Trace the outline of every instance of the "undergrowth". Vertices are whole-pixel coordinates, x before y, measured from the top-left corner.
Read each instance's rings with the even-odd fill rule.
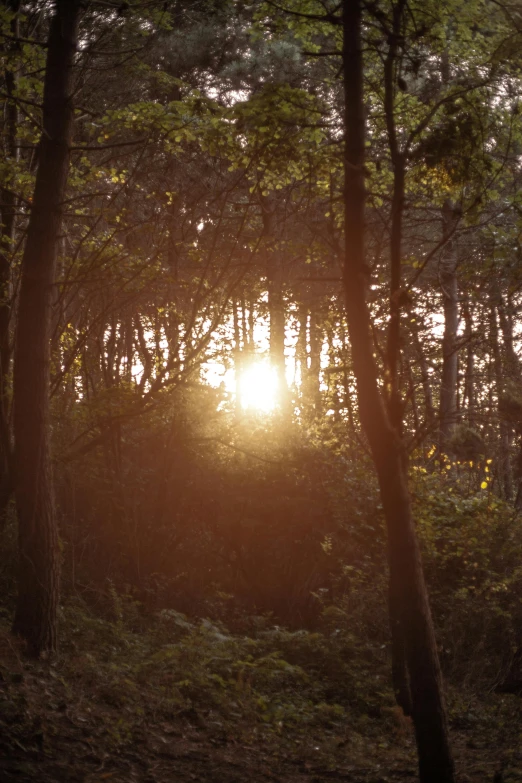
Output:
[[[366,730],[367,715],[378,715],[381,706],[392,706],[393,702],[387,681],[386,661],[382,649],[364,646],[348,631],[339,628],[331,632],[290,631],[270,624],[264,617],[256,618],[257,629],[249,635],[232,634],[222,623],[206,619],[192,620],[174,610],[162,610],[152,617],[142,615],[136,602],[112,592],[113,620],[93,614],[81,600],[70,600],[63,611],[62,628],[63,644],[58,666],[79,685],[83,684],[98,701],[142,718],[140,691],[147,690],[146,712],[167,717],[192,714],[197,722],[210,712],[226,721],[240,721],[247,731],[280,732],[290,730],[297,735],[314,725],[326,730],[344,729],[348,721],[353,731]]]

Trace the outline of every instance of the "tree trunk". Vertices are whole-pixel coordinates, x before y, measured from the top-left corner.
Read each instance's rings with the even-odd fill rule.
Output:
[[[285,368],[285,311],[282,288],[280,261],[273,254],[268,263],[268,300],[270,335],[270,357],[272,366],[275,370],[278,382],[279,394],[283,408],[287,408],[287,388]]]
[[[520,365],[520,361],[514,347],[513,330],[513,326],[509,303],[507,309],[498,287],[497,288],[495,300],[503,339],[505,358],[505,373],[507,377],[515,381],[519,384],[522,382],[522,374]]]
[[[19,568],[18,597],[13,631],[25,638],[30,653],[36,656],[57,646],[56,620],[59,585],[58,535],[54,507],[50,454],[49,398],[50,366],[50,321],[56,252],[62,216],[62,204],[66,187],[73,114],[71,102],[73,69],[80,4],[75,0],[57,0],[49,34],[43,102],[43,125],[34,195],[22,265],[18,321],[15,346],[14,365],[15,488],[19,527]]]
[[[9,382],[11,353],[10,338],[12,294],[11,289],[11,265],[15,226],[16,198],[12,189],[2,188],[1,193],[2,204],[0,234],[0,528],[5,520],[6,510],[13,490],[13,453],[9,423]],[[16,85],[16,76],[13,68],[6,68],[4,73],[6,93],[5,114],[5,140],[4,153],[6,160],[15,164],[19,156],[16,137],[18,121],[18,106],[12,98]],[[3,3],[9,11],[15,14],[10,27],[13,38],[17,38],[19,34],[19,21],[18,14],[21,0],[7,0]],[[5,48],[12,51],[18,44],[5,41]]]
[[[509,426],[500,412],[500,443],[498,467],[499,478],[501,486],[501,494],[505,500],[510,501],[513,496],[513,483],[510,456],[510,439]],[[494,296],[492,296],[490,310],[490,327],[489,331],[490,347],[492,354],[495,380],[497,392],[497,399],[501,400],[505,391],[501,353],[499,344],[498,333],[497,316]]]
[[[457,335],[458,323],[458,289],[456,271],[456,256],[453,242],[449,241],[445,248],[443,258],[440,265],[440,282],[442,290],[444,313],[444,331],[442,343],[442,372],[440,392],[439,421],[439,446],[441,453],[446,453],[451,435],[457,419],[457,393],[458,371]],[[450,202],[446,201],[443,208],[443,231],[445,236],[449,236],[454,230],[455,222],[458,218],[458,213]]]
[[[249,321],[249,316],[247,313],[246,302],[245,302],[244,293],[241,298],[241,313],[242,335],[242,339],[245,353],[248,355],[252,352],[253,346],[250,340]]]
[[[433,398],[429,368],[424,349],[416,327],[411,332],[412,339],[414,343],[415,351],[418,360],[425,405],[425,425],[430,435],[432,430],[435,419],[435,411],[433,403]]]
[[[305,380],[307,373],[307,337],[308,315],[308,306],[302,302],[299,304],[298,317],[299,328],[296,346],[296,363],[299,369],[299,387],[296,391],[296,396],[300,403],[301,414],[306,406],[306,392],[305,388],[306,384]]]
[[[242,386],[243,382],[244,358],[241,346],[241,339],[240,324],[238,310],[238,304],[236,300],[233,300],[232,307],[234,335],[234,347],[233,351],[236,388],[235,409],[236,415],[239,416],[242,414]]]
[[[307,373],[307,395],[313,416],[316,418],[321,414],[321,398],[320,383],[322,340],[322,333],[319,325],[318,312],[318,303],[315,303],[310,310],[309,326],[310,366]]]
[[[463,399],[463,405],[467,405],[467,410],[466,417],[470,427],[474,427],[475,423],[475,361],[473,335],[473,320],[470,308],[470,303],[467,296],[463,304],[463,314],[465,322],[466,362],[465,373]]]
[[[405,195],[406,157],[399,147],[396,130],[394,104],[394,91],[396,62],[404,12],[406,5],[405,0],[398,0],[393,9],[392,29],[389,38],[388,52],[384,62],[384,105],[388,144],[393,171],[393,187],[391,207],[390,262],[390,313],[386,354],[386,363],[388,395],[387,399],[389,419],[399,436],[402,432],[403,420],[403,404],[400,393],[399,368],[401,351],[400,344],[402,253],[402,231]]]
[[[288,413],[290,409],[290,401],[286,379],[285,340],[286,313],[283,292],[283,277],[282,260],[276,250],[276,244],[274,217],[274,206],[264,197],[261,202],[263,222],[263,228],[267,243],[266,269],[268,296],[270,355],[271,364],[276,374],[278,385],[281,408],[283,412]]]
[[[493,295],[502,333],[505,365],[503,373],[505,379],[515,383],[518,388],[522,381],[520,362],[514,347],[512,319],[508,300],[508,310],[506,308],[499,288],[496,284]],[[501,446],[501,461],[504,465],[504,472],[508,479],[504,486],[504,495],[508,501],[515,495],[515,506],[518,510],[522,510],[522,442],[519,446],[519,451],[516,461],[516,493],[514,493],[510,456],[511,436],[510,426],[501,416],[500,424]],[[498,354],[498,366],[502,368],[497,339],[496,350]],[[506,389],[500,388],[497,380],[498,398]],[[497,358],[495,354],[495,366],[497,366]]]
[[[405,194],[406,159],[400,149],[396,131],[394,105],[394,92],[396,61],[398,52],[398,43],[406,4],[404,0],[398,0],[393,10],[392,28],[387,55],[384,64],[384,104],[388,143],[393,170],[393,188],[391,208],[390,261],[390,312],[386,353],[387,409],[389,422],[399,439],[402,435],[403,427],[403,403],[400,391],[399,372],[401,354],[400,337],[401,316],[402,230]],[[407,716],[412,714],[410,686],[408,675],[406,651],[400,594],[400,585],[395,584],[396,570],[390,570],[389,609],[390,616],[393,688],[397,702]],[[401,457],[405,460],[404,452]]]
[[[413,521],[401,445],[391,424],[380,393],[371,332],[370,314],[365,295],[365,252],[364,243],[365,183],[364,179],[365,133],[360,0],[344,0],[343,24],[344,28],[343,61],[345,105],[345,256],[344,283],[347,319],[355,374],[357,381],[361,421],[369,441],[378,476],[388,534],[388,546],[391,581],[402,623],[412,701],[412,712],[417,742],[421,783],[454,783],[453,765],[448,739],[440,669],[418,544]]]

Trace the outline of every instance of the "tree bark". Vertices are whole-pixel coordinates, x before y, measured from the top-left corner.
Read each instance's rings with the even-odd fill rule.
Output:
[[[507,377],[514,380],[519,384],[522,382],[522,374],[520,365],[520,361],[514,347],[513,330],[513,325],[508,300],[508,308],[506,308],[501,292],[497,288],[495,300],[503,339],[505,358],[505,372]]]
[[[498,379],[499,373],[495,372],[497,379],[497,393],[498,399],[506,390],[504,380],[514,382],[519,388],[522,381],[520,362],[514,347],[512,320],[508,300],[508,308],[506,308],[499,286],[495,285],[493,293],[493,299],[499,318],[503,342],[505,367],[502,367],[501,357],[497,339],[493,346],[494,351],[495,367],[499,367],[500,383]],[[508,500],[515,496],[515,506],[518,510],[522,510],[522,444],[519,444],[515,473],[516,485],[516,492],[514,492],[510,455],[511,445],[511,433],[509,424],[501,415],[500,422],[501,448],[501,462],[504,466],[503,474],[508,478],[504,483],[504,496]],[[495,330],[496,328],[496,318],[494,310],[492,316],[495,320]]]
[[[510,501],[513,496],[513,482],[510,458],[510,447],[509,426],[500,413],[500,443],[498,469],[502,495],[506,501]],[[497,389],[497,399],[501,400],[505,391],[505,387],[501,354],[498,336],[498,331],[497,316],[495,304],[495,297],[491,296],[489,333],[490,347],[492,353],[495,381]]]
[[[439,417],[439,448],[442,453],[446,453],[451,435],[457,419],[458,350],[457,341],[458,317],[458,288],[456,272],[456,257],[454,243],[450,241],[445,248],[443,258],[440,265],[440,282],[442,290],[444,313],[444,330],[442,344],[442,372],[440,392]],[[454,230],[455,222],[458,218],[458,213],[450,202],[446,201],[443,208],[443,231],[445,236],[449,236]]]
[[[393,172],[393,187],[391,207],[390,264],[390,313],[386,355],[388,398],[388,411],[391,423],[399,436],[402,432],[403,418],[403,405],[399,386],[400,342],[402,255],[402,231],[405,195],[406,158],[399,145],[396,129],[394,105],[394,90],[396,62],[404,12],[406,5],[405,0],[398,0],[393,9],[392,28],[389,40],[388,52],[384,62],[384,105],[388,144]]]
[[[411,336],[414,344],[416,356],[418,360],[424,399],[425,409],[425,425],[427,429],[431,434],[435,420],[435,411],[433,403],[433,396],[429,368],[424,349],[416,327],[411,332]]]
[[[267,240],[266,271],[268,296],[270,355],[271,364],[276,374],[278,384],[280,404],[283,412],[288,413],[291,407],[286,378],[285,339],[286,313],[283,292],[283,276],[282,261],[276,249],[276,243],[274,219],[274,206],[264,197],[262,203],[263,230]]]
[[[466,417],[470,427],[474,427],[475,423],[475,361],[473,335],[473,320],[471,312],[469,299],[467,296],[463,303],[463,315],[465,323],[466,361],[464,384],[463,399],[463,405],[467,405],[467,410]]]
[[[393,171],[393,187],[391,208],[390,263],[390,312],[386,353],[387,409],[390,424],[399,439],[402,435],[403,427],[403,403],[400,390],[399,369],[401,356],[400,333],[401,318],[402,232],[405,192],[406,158],[399,145],[396,130],[394,104],[394,90],[396,62],[406,0],[398,0],[393,10],[392,27],[387,55],[384,62],[384,104],[388,143]],[[407,667],[405,639],[400,602],[400,586],[395,584],[395,571],[390,571],[389,606],[392,645],[392,677],[396,701],[407,716],[412,714],[411,695]]]
[[[364,163],[365,159],[365,133],[361,31],[361,0],[343,0],[343,24],[344,32],[343,57],[345,112],[345,252],[344,285],[347,319],[357,386],[361,421],[369,441],[378,476],[388,534],[388,548],[391,580],[402,624],[412,699],[412,712],[417,742],[421,783],[454,783],[453,763],[449,746],[440,669],[419,549],[414,526],[401,446],[385,407],[380,393],[371,332],[370,314],[365,295],[365,258],[364,235],[365,201]]]
[[[50,322],[56,253],[62,217],[62,205],[67,181],[70,139],[73,121],[72,95],[72,77],[80,3],[76,0],[57,0],[49,34],[43,101],[43,125],[34,195],[22,265],[18,321],[15,344],[14,367],[15,488],[19,527],[19,562],[18,595],[13,631],[25,639],[30,653],[37,656],[42,652],[55,650],[57,640],[56,618],[59,588],[58,534],[54,506],[50,453],[49,400],[50,365]]]
[[[299,368],[299,385],[298,396],[302,415],[306,406],[306,379],[308,370],[307,363],[307,352],[308,310],[308,306],[301,302],[299,306],[298,316],[299,328],[296,346],[296,358]]]
[[[15,226],[16,198],[12,189],[2,188],[1,193],[0,258],[0,528],[5,521],[6,511],[13,489],[13,454],[12,441],[9,423],[9,383],[11,356],[10,336],[12,295],[11,286],[11,265]],[[12,68],[6,67],[4,74],[7,97],[4,110],[6,127],[4,153],[6,160],[16,164],[19,156],[16,138],[18,119],[18,110],[16,102],[12,98],[16,85],[16,74]],[[19,21],[18,14],[21,0],[5,0],[4,6],[15,15],[10,26],[12,36],[16,39],[19,34]],[[18,43],[5,41],[5,49],[12,52],[18,47]]]
[[[285,309],[282,290],[281,272],[279,260],[273,257],[269,260],[268,271],[268,301],[270,332],[270,355],[272,366],[275,370],[277,376],[279,392],[283,407],[286,407],[287,388],[285,368]]]
[[[321,363],[322,341],[322,333],[319,324],[318,311],[318,303],[315,303],[310,309],[309,327],[310,365],[307,372],[307,394],[313,415],[316,419],[320,415],[321,411],[321,396],[320,383]]]
[[[242,391],[244,363],[244,358],[241,346],[241,339],[240,324],[238,310],[238,304],[236,300],[233,300],[232,307],[234,335],[234,347],[233,351],[236,388],[235,411],[237,416],[241,416],[242,412]]]

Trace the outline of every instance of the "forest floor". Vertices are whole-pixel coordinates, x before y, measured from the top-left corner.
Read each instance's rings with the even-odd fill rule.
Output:
[[[318,783],[322,781],[350,781],[357,783],[416,780],[415,748],[410,722],[396,712],[378,673],[373,694],[341,704],[324,702],[324,676],[319,683],[319,658],[324,636],[278,632],[279,651],[272,637],[270,650],[245,637],[228,636],[212,624],[196,628],[181,615],[175,615],[175,626],[185,626],[183,634],[171,639],[153,634],[90,616],[75,609],[62,620],[63,650],[51,661],[30,662],[8,630],[7,612],[0,623],[0,783],[15,781],[38,781],[42,783],[167,783],[197,781],[211,783]],[[451,732],[459,783],[522,781],[522,700],[516,696],[480,695],[449,690]],[[289,650],[303,651],[304,639],[308,666],[287,662]],[[235,675],[227,680],[222,676],[227,666]],[[375,693],[383,706],[375,709]],[[361,674],[363,688],[369,687]]]

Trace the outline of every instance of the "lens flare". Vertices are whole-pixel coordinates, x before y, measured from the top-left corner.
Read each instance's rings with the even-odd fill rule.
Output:
[[[237,391],[242,409],[269,413],[277,406],[278,390],[278,381],[275,369],[265,362],[261,362],[250,365],[239,374]]]

